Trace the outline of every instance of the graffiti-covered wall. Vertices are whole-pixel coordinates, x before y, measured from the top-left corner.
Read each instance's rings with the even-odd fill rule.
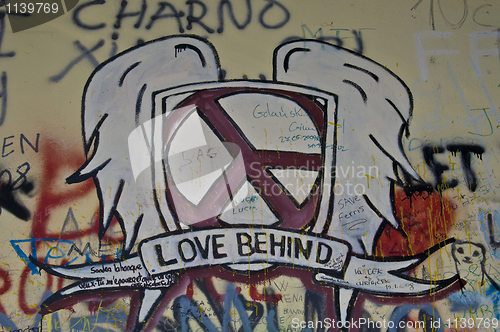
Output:
[[[44,2],[0,0],[0,280],[0,331],[211,331],[395,331],[495,331],[500,328],[500,178],[500,114],[500,4],[492,0],[338,1],[232,0],[157,1],[153,0],[48,0]]]

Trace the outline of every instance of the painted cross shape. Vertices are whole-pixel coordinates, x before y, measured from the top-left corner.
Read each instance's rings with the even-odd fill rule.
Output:
[[[167,195],[170,206],[174,207],[179,218],[196,227],[217,226],[219,220],[229,224],[272,224],[281,223],[280,227],[300,229],[317,215],[323,186],[319,185],[324,169],[321,149],[309,149],[304,135],[290,143],[279,137],[276,132],[288,131],[296,125],[296,114],[300,114],[302,122],[309,122],[313,137],[322,143],[326,142],[326,119],[331,116],[330,122],[334,121],[334,111],[327,115],[326,106],[295,92],[267,88],[266,84],[255,83],[248,87],[234,87],[220,88],[225,85],[217,84],[217,89],[205,90],[195,93],[180,104],[165,120],[164,135],[165,145],[172,150],[177,140],[187,140],[193,146],[192,159],[186,157],[185,151],[170,152],[165,150],[164,165],[168,186]],[[216,164],[216,168],[222,169],[227,164],[226,171],[218,173],[213,181],[204,184],[205,188],[191,179],[207,176],[206,172],[199,172],[203,142],[208,155],[211,151],[208,161]],[[184,120],[177,130],[177,136],[172,133],[180,121],[174,114],[184,109],[184,118],[201,117],[202,125],[207,128],[193,132],[193,120]],[[241,220],[232,217],[239,204],[254,217]],[[294,186],[289,182],[307,180],[312,184],[305,189]],[[190,191],[202,191],[202,195],[191,202],[186,197]],[[189,121],[191,130],[186,132],[188,137],[178,138],[184,124]],[[182,177],[193,184],[183,191],[179,187]],[[220,138],[214,137],[212,147],[207,144],[211,133],[208,127]],[[204,135],[201,143],[193,143],[195,135]],[[193,170],[183,171],[192,161],[196,161]],[[298,178],[289,175],[288,170],[297,170]],[[263,104],[263,112],[254,111]],[[278,113],[271,113],[270,108],[278,109]],[[260,136],[267,130],[270,137]],[[226,158],[220,157],[227,147]],[[315,97],[326,105],[326,99]],[[329,99],[334,109],[333,96]],[[224,140],[221,147],[219,140]]]

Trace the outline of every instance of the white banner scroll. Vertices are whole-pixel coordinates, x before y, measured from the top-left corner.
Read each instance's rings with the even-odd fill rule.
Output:
[[[341,242],[302,233],[272,228],[253,228],[230,228],[210,229],[172,235],[166,234],[144,241],[140,244],[139,249],[144,265],[149,272],[153,275],[179,270],[216,265],[227,265],[230,269],[233,264],[252,264],[248,271],[262,270],[270,264],[294,266],[295,268],[318,269],[341,277],[349,252],[349,246]],[[260,269],[258,263],[263,264]]]
[[[373,258],[362,258],[352,255],[349,245],[336,239],[321,237],[314,234],[268,227],[235,227],[231,228],[210,229],[164,234],[143,240],[139,246],[139,255],[123,261],[93,263],[80,266],[65,266],[57,267],[45,265],[32,259],[35,264],[53,274],[68,278],[77,279],[81,281],[62,290],[61,295],[73,294],[77,292],[101,289],[122,289],[126,288],[141,289],[167,289],[177,281],[177,274],[189,269],[202,268],[219,265],[246,274],[280,266],[291,266],[314,271],[314,278],[316,282],[327,285],[355,289],[365,292],[383,295],[396,294],[417,295],[427,293],[433,289],[448,286],[454,280],[445,280],[433,283],[408,277],[400,272],[422,261],[425,257],[411,257],[403,261],[380,261]]]

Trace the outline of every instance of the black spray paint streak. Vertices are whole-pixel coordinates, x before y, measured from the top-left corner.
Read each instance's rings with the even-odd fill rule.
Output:
[[[457,144],[455,145],[448,145],[447,149],[454,155],[460,154],[461,160],[463,167],[464,177],[469,190],[474,192],[476,189],[478,184],[475,174],[471,168],[471,153],[481,159],[485,149],[478,145]],[[436,188],[440,193],[444,190],[456,187],[460,183],[456,178],[449,181],[444,181],[443,177],[443,173],[449,169],[449,165],[441,164],[435,160],[434,155],[441,154],[445,151],[443,147],[437,146],[424,146],[422,149],[425,162],[429,167],[433,173],[436,179]]]

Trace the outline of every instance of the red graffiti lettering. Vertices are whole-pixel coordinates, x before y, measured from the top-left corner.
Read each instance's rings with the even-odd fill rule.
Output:
[[[19,296],[18,300],[19,302],[19,306],[24,313],[32,315],[36,314],[38,311],[39,304],[43,298],[39,298],[36,302],[32,304],[28,304],[28,301],[26,297],[26,290],[28,279],[32,275],[29,268],[26,265],[21,275],[19,287]],[[46,277],[46,282],[44,282],[45,290],[46,291],[51,289],[53,280],[53,276],[47,273],[43,273]],[[30,293],[31,297],[34,295]]]
[[[8,291],[11,287],[11,280],[9,274],[9,272],[4,270],[5,269],[0,268],[0,277],[3,281],[3,284],[1,288],[0,289],[0,295],[2,295]],[[0,302],[0,312],[4,314],[6,314],[6,312],[2,304]]]

